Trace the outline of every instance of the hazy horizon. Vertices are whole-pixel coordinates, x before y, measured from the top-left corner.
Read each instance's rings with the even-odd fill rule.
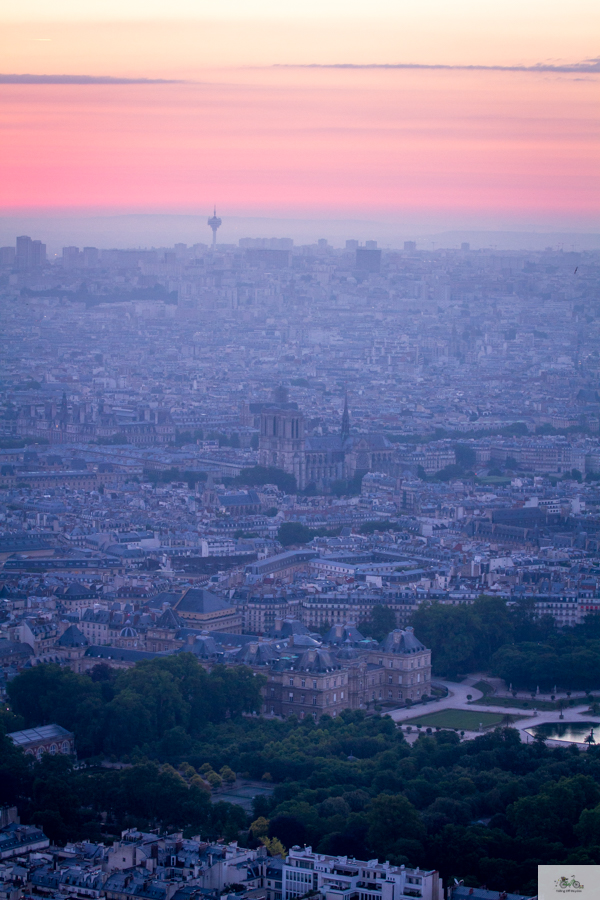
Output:
[[[324,237],[334,247],[343,248],[347,239],[363,242],[374,239],[382,249],[402,249],[404,240],[416,241],[419,250],[458,249],[463,242],[468,242],[472,249],[523,250],[542,250],[546,248],[583,251],[600,249],[600,230],[596,232],[523,229],[482,229],[463,227],[429,230],[386,221],[351,219],[306,219],[263,216],[224,216],[218,235],[218,244],[237,244],[240,238],[291,238],[296,245],[311,244]],[[180,242],[190,245],[197,243],[210,244],[211,236],[206,215],[148,214],[131,213],[122,215],[56,216],[0,216],[0,246],[14,245],[17,236],[25,233],[47,243],[49,257],[60,256],[63,246],[95,246],[102,248],[168,247]]]

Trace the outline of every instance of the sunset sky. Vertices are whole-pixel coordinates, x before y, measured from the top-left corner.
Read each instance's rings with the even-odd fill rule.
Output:
[[[216,202],[225,215],[375,217],[451,227],[454,221],[478,227],[596,230],[599,226],[599,174],[598,115],[600,103],[600,5],[594,0],[473,2],[469,0],[347,0],[253,0],[87,0],[83,3],[70,0],[0,0],[1,213],[204,212]]]

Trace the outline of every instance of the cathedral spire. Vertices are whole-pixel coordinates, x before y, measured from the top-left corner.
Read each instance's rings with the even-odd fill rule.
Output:
[[[341,428],[341,433],[342,439],[348,438],[350,434],[350,423],[348,405],[348,401],[347,390],[345,394],[344,408],[342,417]]]

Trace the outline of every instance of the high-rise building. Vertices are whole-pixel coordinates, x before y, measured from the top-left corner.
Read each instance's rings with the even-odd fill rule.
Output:
[[[46,245],[40,240],[33,240],[31,243],[31,267],[35,268],[44,266],[46,262]]]
[[[70,246],[68,247],[64,247],[62,251],[62,255],[63,267],[67,269],[76,268],[80,265],[80,255],[79,248],[74,246]]]
[[[34,268],[38,268],[42,266],[46,263],[46,245],[39,240],[33,240],[28,236],[23,235],[16,238],[16,251],[15,256],[16,266],[20,271],[24,271]]]
[[[359,248],[359,244],[358,240],[350,239],[351,240],[346,240],[345,245],[345,249],[348,251],[355,251]]]
[[[415,251],[416,249],[416,242],[414,241],[405,241],[404,244],[404,250],[407,251]]]
[[[16,265],[17,269],[22,271],[30,268],[31,264],[31,259],[32,253],[31,249],[32,239],[28,236],[20,236],[16,238]]]
[[[15,261],[16,254],[15,247],[10,246],[6,247],[0,247],[0,266],[10,266],[14,265]]]
[[[222,222],[221,218],[217,217],[216,212],[216,205],[213,213],[213,217],[209,218],[207,222],[212,231],[212,244],[213,250],[216,246],[217,229],[221,226]]]
[[[98,266],[99,262],[99,250],[94,247],[83,247],[83,266],[86,268],[94,268]]]
[[[359,247],[356,251],[356,267],[360,270],[375,273],[379,273],[381,264],[381,249],[370,247]],[[370,244],[374,242],[366,242]]]

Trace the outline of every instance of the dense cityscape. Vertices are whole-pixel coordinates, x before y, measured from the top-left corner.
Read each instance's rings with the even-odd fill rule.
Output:
[[[0,633],[4,792],[0,838],[0,893],[4,899],[79,897],[162,900],[288,900],[309,895],[328,900],[506,898],[536,894],[536,864],[600,862],[600,798],[594,728],[600,726],[600,635],[600,330],[600,252],[551,247],[543,251],[421,247],[415,241],[384,251],[372,240],[295,246],[291,239],[241,238],[238,245],[221,244],[216,209],[202,244],[126,250],[71,246],[51,260],[41,239],[21,236],[0,251],[0,308],[4,337],[0,365]],[[560,790],[571,805],[557,825],[548,812]],[[175,813],[166,799],[185,795]]]

